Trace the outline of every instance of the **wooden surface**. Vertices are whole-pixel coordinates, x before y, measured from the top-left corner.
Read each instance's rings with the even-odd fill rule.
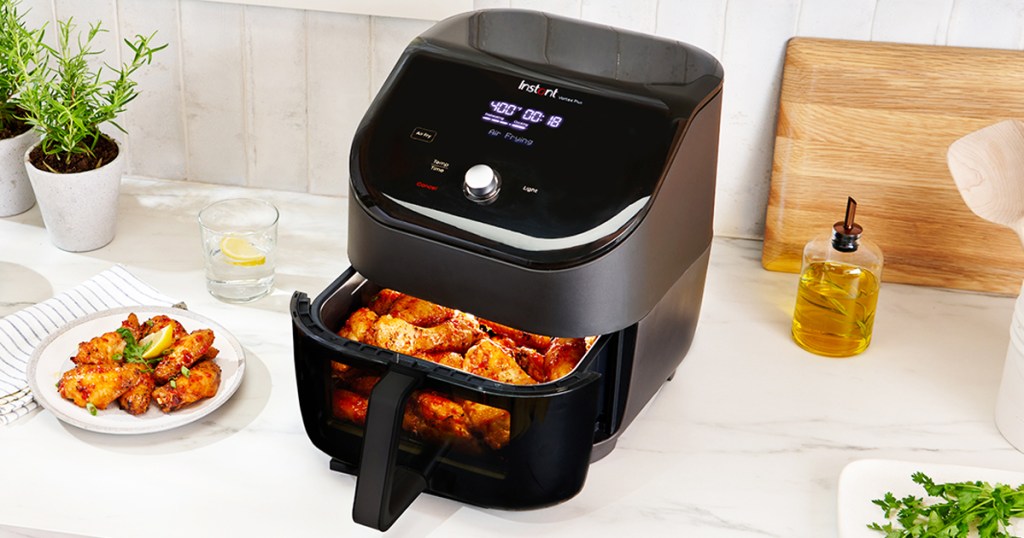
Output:
[[[947,161],[953,179],[966,205],[976,214],[986,220],[1009,227],[1015,230],[1020,238],[1024,241],[1024,120],[1013,119],[1000,122],[969,134],[957,140],[951,145],[947,154]]]
[[[782,83],[762,261],[765,269],[799,272],[803,245],[813,237],[829,232],[833,223],[842,219],[847,195],[858,200],[857,222],[865,228],[864,235],[879,243],[886,258],[882,280],[1017,295],[1024,279],[1024,251],[1014,230],[985,221],[970,211],[962,199],[947,167],[946,152],[951,143],[967,134],[1002,120],[1024,117],[1024,52],[802,38],[793,38],[788,45]]]

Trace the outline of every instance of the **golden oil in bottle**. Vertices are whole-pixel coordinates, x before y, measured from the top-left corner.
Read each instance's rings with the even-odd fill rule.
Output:
[[[883,257],[880,249],[873,242],[861,239],[862,227],[853,222],[857,202],[849,197],[845,220],[834,224],[832,233],[809,242],[804,249],[802,267],[792,325],[792,335],[797,344],[808,351],[830,357],[847,357],[864,351],[871,341],[882,271]]]
[[[834,262],[813,262],[804,270],[800,279],[792,329],[795,341],[802,347],[817,354],[835,357],[843,357],[858,354],[867,348],[870,343],[879,289],[878,279],[873,273],[859,266]]]

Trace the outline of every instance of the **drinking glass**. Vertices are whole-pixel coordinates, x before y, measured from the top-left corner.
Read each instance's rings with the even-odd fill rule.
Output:
[[[254,301],[268,294],[273,288],[279,211],[274,205],[264,200],[247,198],[225,199],[211,204],[199,211],[198,220],[200,225],[205,262],[207,289],[213,296],[223,301],[233,303],[244,303]]]

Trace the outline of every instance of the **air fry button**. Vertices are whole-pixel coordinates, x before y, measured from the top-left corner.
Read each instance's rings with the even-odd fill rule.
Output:
[[[413,131],[411,135],[412,139],[428,143],[433,142],[437,135],[436,131],[418,127],[416,127]]]

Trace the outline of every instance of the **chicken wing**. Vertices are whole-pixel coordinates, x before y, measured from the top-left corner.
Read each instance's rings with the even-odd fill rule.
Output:
[[[158,332],[168,325],[172,325],[172,339],[177,340],[187,335],[186,329],[177,321],[165,315],[158,315],[150,318],[143,325],[143,332],[142,337]]]
[[[485,338],[468,350],[465,355],[464,369],[471,373],[501,382],[522,385],[536,384],[537,382],[520,367],[507,349],[499,345],[492,340]]]
[[[118,402],[121,408],[130,414],[137,415],[145,413],[149,407],[155,385],[155,379],[150,369],[145,365],[137,363],[124,365],[124,369],[129,371],[132,381],[129,389],[118,398]]]
[[[578,364],[587,351],[587,344],[583,338],[554,338],[544,357],[544,363],[548,381],[554,381],[570,373]]]
[[[513,349],[513,356],[516,362],[531,378],[540,383],[548,382],[548,374],[545,362],[545,354],[532,348],[523,346]]]
[[[379,316],[387,314],[390,310],[393,304],[405,294],[386,288],[381,290],[375,295],[366,306]]]
[[[143,329],[135,313],[129,313],[128,317],[122,323],[122,328],[125,328],[129,330],[136,341],[142,338],[143,334]]]
[[[435,391],[413,391],[403,411],[402,429],[419,438],[431,442],[452,442],[454,447],[472,452],[479,452],[484,444],[493,449],[503,448],[509,442],[510,414],[505,410],[458,398],[451,398]],[[339,379],[340,385],[332,391],[331,400],[332,412],[336,418],[361,426],[365,426],[370,393],[381,377],[350,366],[345,371],[345,378]]]
[[[497,336],[511,339],[515,347],[528,347],[540,351],[546,350],[550,346],[552,338],[548,336],[539,335],[523,331],[516,329],[484,319],[478,318],[479,323],[483,325]]]
[[[449,320],[454,316],[456,311],[409,295],[405,295],[395,300],[387,314],[420,327],[432,327]]]
[[[380,379],[380,376],[364,372],[364,374],[351,379],[348,385],[348,389],[356,393],[367,397],[371,394],[372,390]]]
[[[105,409],[111,403],[131,388],[134,380],[133,370],[112,363],[110,364],[82,364],[65,372],[58,381],[57,388],[61,396],[71,401],[80,407],[86,407],[89,403],[99,409]]]
[[[360,308],[350,315],[345,324],[337,333],[340,336],[355,341],[365,343],[367,334],[379,317],[374,311],[369,308]]]
[[[166,355],[156,366],[154,376],[158,385],[162,385],[181,373],[183,367],[188,368],[201,359],[208,352],[214,340],[214,332],[209,329],[198,329],[174,342]]]
[[[79,343],[77,354],[70,359],[76,364],[113,364],[116,357],[122,355],[127,344],[123,336],[116,331],[112,331],[93,338],[86,342]],[[130,313],[122,323],[122,327],[128,330],[136,341],[141,337],[142,331],[136,314]]]
[[[174,378],[174,382],[159,386],[153,392],[153,399],[164,413],[168,413],[202,399],[214,396],[219,388],[221,377],[221,369],[213,360],[204,360],[194,365],[190,370],[188,375],[180,375]]]
[[[121,335],[115,332],[109,332],[93,338],[86,342],[79,343],[77,354],[70,359],[77,365],[92,364],[114,364],[113,357],[123,354],[126,344]]]
[[[345,389],[335,389],[332,394],[332,409],[334,416],[342,420],[361,426],[365,425],[368,406],[368,397]]]
[[[379,316],[389,315],[421,327],[431,327],[451,319],[456,312],[452,309],[389,289],[383,289],[371,299],[367,307]]]
[[[422,328],[390,315],[383,315],[376,321],[366,337],[367,343],[409,355],[415,355],[432,352],[464,352],[483,335],[474,319],[466,315],[456,316],[445,322],[430,328]]]
[[[469,430],[469,420],[462,406],[434,391],[426,390],[415,392],[411,395],[403,416],[403,429],[422,439],[437,443],[450,442],[464,449],[475,449],[475,438]]]
[[[344,383],[359,372],[359,369],[353,367],[348,364],[335,361],[332,361],[330,366],[331,370],[331,378]]]
[[[510,413],[506,410],[467,400],[456,399],[455,401],[462,406],[469,421],[471,431],[483,441],[491,449],[499,449],[507,445],[510,440]]]
[[[473,436],[468,429],[469,420],[462,406],[432,391],[416,391],[411,394],[403,413],[403,429],[421,439],[433,442],[459,442],[472,444]],[[342,420],[361,426],[365,426],[368,407],[368,395],[346,389],[335,389],[332,394],[332,409],[334,416]]]
[[[416,355],[416,357],[453,368],[458,369],[462,369],[464,362],[464,358],[462,354],[452,351],[447,352],[427,352]]]

